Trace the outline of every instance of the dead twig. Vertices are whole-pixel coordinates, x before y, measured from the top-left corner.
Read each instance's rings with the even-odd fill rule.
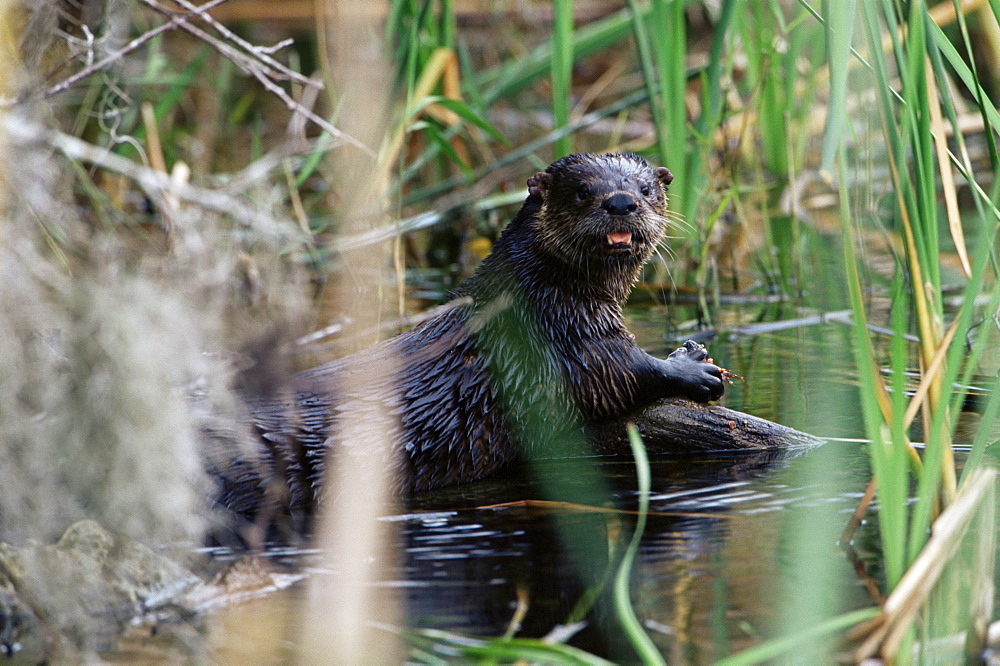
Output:
[[[141,4],[165,17],[166,22],[138,36],[122,48],[96,62],[88,56],[88,65],[75,74],[54,85],[42,94],[43,99],[63,92],[82,80],[109,67],[160,34],[176,28],[180,28],[211,46],[246,73],[254,77],[269,91],[279,97],[292,112],[306,118],[331,136],[358,149],[366,155],[374,159],[375,151],[357,139],[342,131],[295,100],[275,80],[291,80],[311,88],[321,88],[323,83],[294,71],[274,59],[270,54],[288,43],[283,42],[271,47],[256,46],[237,36],[212,17],[208,12],[228,0],[211,0],[200,7],[187,0],[173,0],[186,9],[187,13],[178,13],[163,6],[155,0],[140,0]],[[213,27],[226,41],[220,40],[190,22],[195,18],[199,18]]]
[[[95,73],[103,70],[157,36],[187,22],[195,15],[191,14],[175,14],[169,17],[169,21],[146,32],[132,40],[121,49],[96,62],[92,62],[82,70],[49,88],[42,96],[44,99],[68,90],[73,85]],[[211,0],[200,8],[199,14],[205,12],[229,0]],[[92,38],[87,40],[92,43]]]
[[[264,47],[252,44],[232,32],[208,13],[208,6],[202,7],[197,6],[187,0],[171,0],[192,13],[197,15],[216,30],[222,36],[241,47],[250,54],[287,78],[303,85],[322,89],[324,86],[322,82],[307,77],[293,70],[271,57],[271,54],[295,42],[289,38],[270,47]]]
[[[994,469],[984,468],[976,471],[963,486],[953,503],[938,517],[932,528],[932,534],[920,554],[903,576],[883,605],[882,615],[860,629],[866,638],[853,654],[853,661],[861,662],[879,652],[885,657],[890,657],[896,653],[906,632],[938,581],[945,566],[954,556],[979,507],[992,508],[997,473]],[[993,580],[991,574],[984,579]]]
[[[201,188],[182,182],[176,182],[167,174],[140,164],[70,135],[18,117],[7,117],[2,122],[3,131],[16,143],[43,143],[62,153],[70,159],[88,163],[125,176],[133,180],[151,197],[158,198],[168,195],[212,211],[228,215],[241,225],[254,228],[261,233],[272,236],[287,234],[295,227],[294,222],[274,217],[223,192]]]
[[[295,100],[279,85],[273,80],[267,66],[255,57],[251,57],[226,43],[214,37],[198,27],[186,22],[179,22],[177,26],[211,46],[245,72],[255,78],[268,90],[280,98],[291,111],[301,114],[329,134],[358,149],[373,160],[376,156],[375,151],[361,141],[342,131]],[[139,0],[142,4],[168,18],[174,16],[173,12],[161,6],[154,0]]]
[[[274,236],[277,229],[287,230],[298,225],[293,221],[272,216],[242,202],[239,197],[225,191],[202,188],[172,179],[170,175],[115,154],[106,149],[61,132],[15,117],[8,117],[1,126],[14,141],[22,143],[40,142],[48,145],[72,159],[91,164],[125,176],[137,183],[147,195],[155,199],[170,197],[216,212],[229,215],[243,226],[256,228]],[[430,226],[445,218],[445,214],[431,211],[362,233],[339,237],[332,247],[338,251],[344,251],[387,240],[397,234],[407,233]],[[281,157],[274,157],[272,161],[277,162]]]

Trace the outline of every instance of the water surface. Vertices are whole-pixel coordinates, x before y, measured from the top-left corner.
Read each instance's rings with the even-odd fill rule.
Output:
[[[784,565],[797,558],[795,524],[807,515],[826,522],[826,583],[837,582],[839,598],[831,603],[836,610],[872,605],[850,558],[837,547],[836,539],[869,479],[867,452],[861,443],[836,441],[814,450],[789,456],[731,455],[662,456],[651,459],[652,495],[649,517],[633,577],[632,597],[637,612],[670,662],[709,662],[774,633],[783,626],[782,603],[792,585],[809,584],[791,579],[800,574]],[[481,635],[501,636],[508,629],[519,595],[529,603],[519,635],[540,636],[578,616],[581,599],[607,582],[609,543],[620,549],[635,524],[636,480],[630,454],[618,456],[573,460],[538,461],[495,479],[418,496],[409,503],[410,514],[399,518],[405,549],[402,587],[411,624]],[[747,379],[731,388],[723,404],[824,436],[856,437],[860,430],[846,326],[824,326],[707,343],[716,361]],[[604,593],[584,617],[586,625],[571,642],[616,660],[633,659]],[[630,322],[639,342],[653,354],[664,355],[677,345],[645,315]],[[525,504],[530,499],[576,502],[572,507]],[[856,540],[868,546],[874,535],[867,525]]]
[[[631,595],[636,613],[670,663],[708,663],[770,637],[814,625],[819,619],[876,603],[867,588],[879,585],[877,518],[872,512],[847,549],[837,541],[870,476],[849,345],[850,329],[839,322],[752,335],[706,340],[715,361],[746,378],[729,389],[723,404],[830,439],[820,448],[781,455],[741,454],[662,455],[651,459],[652,487],[650,513],[632,576]],[[614,567],[635,526],[637,499],[634,465],[629,452],[620,455],[532,461],[488,480],[416,495],[397,514],[384,518],[398,528],[397,541],[384,557],[400,566],[378,585],[398,591],[409,627],[445,630],[479,636],[545,636],[572,622],[579,622],[570,643],[621,663],[635,660],[612,608],[608,592]],[[668,329],[653,307],[630,313],[630,327],[643,347],[661,357],[680,344],[677,332]],[[296,566],[310,566],[318,555],[307,551],[291,557]],[[323,568],[312,575],[337,575]],[[832,647],[817,645],[823,656]]]

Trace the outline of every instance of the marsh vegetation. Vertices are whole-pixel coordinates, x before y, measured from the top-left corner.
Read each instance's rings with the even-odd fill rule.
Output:
[[[255,615],[261,654],[363,658],[571,661],[624,660],[750,663],[783,656],[911,661],[981,656],[995,618],[996,453],[1000,435],[1000,265],[998,261],[1000,4],[991,1],[567,1],[395,0],[379,11],[355,2],[11,0],[3,4],[2,203],[0,222],[0,540],[52,542],[75,520],[89,518],[132,538],[191,551],[222,518],[210,509],[199,432],[242,428],[237,378],[266,382],[381,340],[418,319],[474,268],[524,198],[526,177],[569,152],[635,151],[673,171],[671,239],[648,266],[632,298],[629,319],[642,345],[660,356],[689,336],[704,340],[718,362],[747,379],[731,389],[725,404],[837,441],[786,463],[705,457],[653,459],[634,475],[632,455],[543,465],[521,478],[421,496],[402,506],[379,488],[350,489],[350,470],[338,472],[345,500],[319,524],[318,549],[302,557],[322,572],[307,591]],[[461,592],[452,607],[463,608],[489,583],[491,609],[449,614],[411,589],[434,590],[441,577],[427,572],[452,556],[468,566],[442,570]],[[546,563],[531,574],[497,564],[505,553]],[[182,654],[227,655],[224,636]],[[576,505],[523,504],[537,493]],[[254,610],[217,615],[217,628]],[[483,540],[449,550],[477,528]]]

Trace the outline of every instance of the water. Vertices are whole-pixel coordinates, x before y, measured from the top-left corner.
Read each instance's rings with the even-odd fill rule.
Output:
[[[822,588],[836,586],[839,598],[831,606],[838,611],[872,605],[850,557],[838,548],[836,538],[860,498],[869,477],[867,451],[857,442],[833,442],[797,456],[710,455],[653,457],[650,514],[633,577],[633,604],[668,661],[701,664],[731,653],[782,629],[781,606],[790,586],[810,583],[794,581],[795,537],[788,528],[804,515],[821,515],[827,526],[825,547],[833,561]],[[631,455],[579,461],[538,461],[496,479],[421,495],[410,501],[410,513],[398,518],[405,550],[401,584],[411,625],[498,637],[508,630],[519,594],[529,603],[519,635],[542,636],[570,620],[587,591],[607,584],[609,542],[620,548],[634,527],[635,477]],[[829,325],[708,344],[717,362],[747,379],[731,389],[724,404],[823,436],[854,437],[861,434],[845,326]],[[586,626],[571,643],[619,661],[634,659],[604,592],[586,617]],[[571,507],[527,504],[519,500],[557,499],[550,488],[556,487],[570,500],[596,482],[583,469],[599,475],[607,491],[604,501]],[[631,323],[639,342],[654,354],[665,354],[677,344],[665,340],[651,316]],[[872,526],[864,526],[856,541],[869,546],[875,536]]]
[[[761,461],[752,457],[661,458],[651,461],[653,488],[649,517],[634,576],[633,602],[665,654],[684,653],[686,661],[709,660],[732,652],[757,636],[770,633],[770,621],[781,590],[782,529],[789,511],[819,506],[840,525],[845,523],[866,481],[866,460],[856,444],[833,444],[828,450],[785,461]],[[463,492],[461,499],[470,509],[411,514],[400,519],[405,547],[404,569],[406,608],[414,626],[442,628],[480,635],[502,635],[510,622],[520,587],[530,600],[522,634],[539,636],[566,622],[587,588],[599,585],[608,567],[607,547],[617,531],[627,538],[635,521],[631,512],[602,512],[602,507],[565,509],[516,503],[487,508],[470,508],[478,501],[489,505],[504,497],[539,497],[528,475],[545,480],[564,474],[571,465],[547,460],[525,475],[511,475]],[[603,596],[574,643],[620,660],[631,656]],[[629,460],[597,462],[611,480],[613,504],[626,510],[634,508],[633,473]],[[799,468],[815,455],[839,464],[832,468],[833,483],[844,489],[831,497],[828,484],[801,484]],[[868,602],[860,587],[848,590],[847,605],[857,607]],[[430,494],[414,501],[414,507],[430,508],[443,498]],[[844,557],[840,578],[849,578],[852,564]],[[579,539],[591,541],[579,556]],[[443,505],[454,505],[454,493]]]
[[[880,583],[877,518],[872,513],[846,550],[837,541],[870,476],[866,446],[855,439],[835,439],[816,449],[787,455],[721,455],[663,456],[651,458],[652,492],[649,517],[633,571],[631,591],[634,610],[670,663],[708,663],[772,636],[792,633],[840,612],[876,604],[868,589]],[[444,630],[475,636],[544,636],[571,622],[583,620],[569,643],[619,662],[636,660],[612,608],[608,591],[618,559],[635,526],[637,501],[635,471],[630,453],[612,456],[531,462],[481,482],[416,495],[398,514],[384,518],[398,528],[397,541],[384,557],[399,564],[396,573],[378,584],[397,590],[410,628]],[[747,378],[730,389],[723,404],[827,438],[859,438],[863,434],[846,325],[828,324],[707,342],[716,362]],[[641,345],[660,356],[677,346],[653,309],[634,313],[629,324]],[[291,596],[277,595],[272,603],[275,622],[289,626],[287,607],[303,594],[300,587]],[[295,565],[309,567],[318,556],[307,552],[291,556]],[[832,647],[816,643],[821,655],[828,657]]]

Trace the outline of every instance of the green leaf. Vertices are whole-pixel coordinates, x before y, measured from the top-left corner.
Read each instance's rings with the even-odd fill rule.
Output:
[[[837,149],[846,125],[847,115],[846,97],[850,55],[856,7],[856,0],[824,0],[821,5],[825,19],[826,47],[830,79],[830,99],[827,109],[827,119],[823,139],[821,169],[831,174],[837,154]]]
[[[466,122],[481,129],[498,141],[506,145],[507,141],[499,131],[462,101],[439,96],[428,96],[420,101],[418,105],[412,108],[408,114],[408,118],[416,117],[423,109],[433,104],[437,104],[446,109],[453,112]]]
[[[648,513],[651,474],[648,459],[643,441],[634,425],[628,424],[628,435],[637,473],[639,500],[639,509],[636,526],[615,576],[612,591],[616,615],[632,645],[644,664],[666,664],[662,656],[638,619],[632,606],[629,589],[633,563],[643,534]]]

